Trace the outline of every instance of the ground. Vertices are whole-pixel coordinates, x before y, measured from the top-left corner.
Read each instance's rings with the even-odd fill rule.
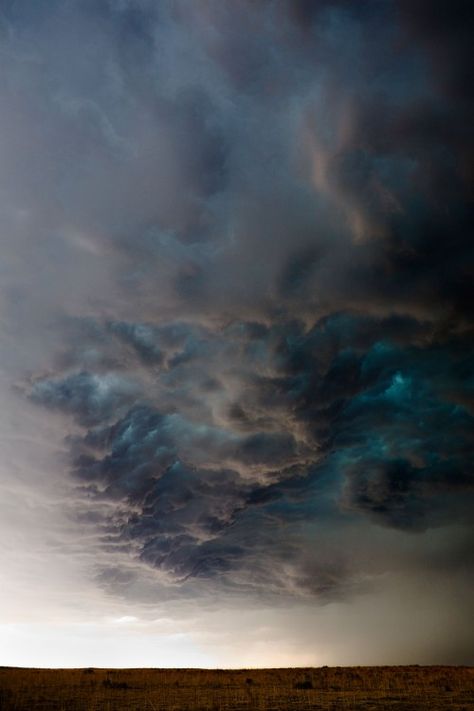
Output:
[[[47,670],[0,667],[0,711],[301,711],[353,711],[415,711],[422,708],[431,711],[474,711],[474,667],[394,667],[333,667],[253,670],[205,670],[183,669],[172,670],[132,669],[117,670],[97,669]]]

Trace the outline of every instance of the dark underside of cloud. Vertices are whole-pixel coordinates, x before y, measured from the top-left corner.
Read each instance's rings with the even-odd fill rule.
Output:
[[[40,312],[54,311],[54,359],[29,379],[29,398],[38,405],[69,417],[76,427],[68,440],[82,521],[91,507],[90,525],[102,531],[103,545],[160,573],[160,580],[177,589],[193,580],[231,591],[334,597],[353,590],[362,572],[333,531],[382,527],[419,536],[434,528],[467,525],[473,500],[472,451],[473,405],[472,106],[470,96],[469,3],[398,1],[141,2],[132,0],[38,3],[14,2],[1,18],[7,58],[0,79],[10,103],[1,117],[11,136],[4,155],[11,174],[5,190],[16,212],[29,205],[38,231],[31,245],[20,225],[16,244],[32,257],[30,280]],[[25,318],[25,291],[8,285],[10,318]]]

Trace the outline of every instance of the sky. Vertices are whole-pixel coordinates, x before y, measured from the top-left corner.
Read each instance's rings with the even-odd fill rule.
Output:
[[[472,502],[473,362],[472,133],[470,1],[450,0],[3,0],[0,7],[0,665],[240,667],[365,664],[474,664]]]

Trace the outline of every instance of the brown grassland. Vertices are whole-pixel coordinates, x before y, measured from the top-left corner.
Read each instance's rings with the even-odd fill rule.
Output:
[[[474,708],[474,667],[438,667],[401,666],[397,667],[336,667],[250,670],[144,669],[91,669],[49,670],[0,667],[0,711],[276,711],[344,710],[359,709],[366,711],[414,711],[420,709],[435,711],[469,711]]]

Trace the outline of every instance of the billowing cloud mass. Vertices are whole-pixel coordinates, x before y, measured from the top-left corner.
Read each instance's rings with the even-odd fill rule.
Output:
[[[84,574],[111,597],[136,605],[174,603],[242,609],[246,605],[325,605],[375,594],[387,574],[397,581],[433,576],[441,591],[454,582],[463,591],[472,581],[468,545],[473,500],[472,449],[473,404],[472,103],[470,95],[470,2],[373,1],[72,0],[67,2],[19,0],[0,11],[2,58],[0,65],[0,206],[3,375],[9,394],[38,419],[61,423],[61,478],[68,487],[69,536],[90,542]],[[420,647],[421,661],[468,661],[465,644],[453,650],[446,621],[446,645]],[[434,614],[468,604],[445,594]]]

